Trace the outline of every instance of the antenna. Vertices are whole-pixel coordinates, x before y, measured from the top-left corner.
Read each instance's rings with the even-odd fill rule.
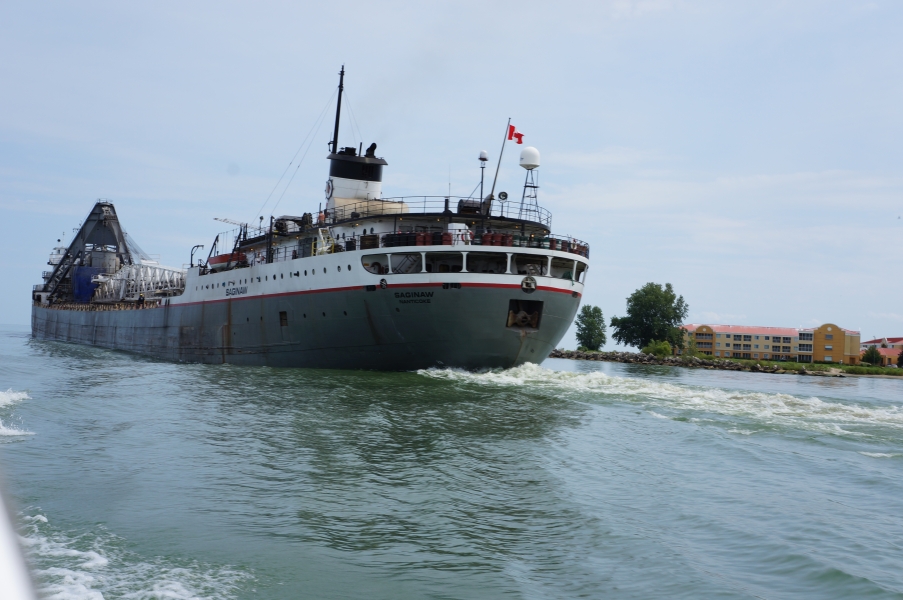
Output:
[[[338,95],[334,130],[334,134],[332,142],[332,153],[338,153],[337,145],[339,130],[341,107],[342,95],[344,87],[343,85],[344,75],[344,65],[342,65],[340,73],[340,78]]]
[[[491,214],[491,203],[494,196],[494,192],[501,161],[510,126],[511,119],[509,117],[505,130],[505,134],[503,137],[503,142],[493,182],[492,188],[489,195],[484,199],[485,205],[483,210],[483,214],[487,215]]]

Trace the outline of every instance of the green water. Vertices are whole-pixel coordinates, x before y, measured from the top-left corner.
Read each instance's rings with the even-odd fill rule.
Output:
[[[903,597],[903,381],[865,378],[825,379],[552,360],[507,371],[476,374],[444,370],[394,374],[170,364],[98,349],[30,340],[26,328],[0,330],[0,402],[0,460],[39,584],[51,598],[659,598],[687,597],[800,598]]]

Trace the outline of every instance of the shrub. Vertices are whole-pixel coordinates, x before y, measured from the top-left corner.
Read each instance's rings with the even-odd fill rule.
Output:
[[[646,354],[651,354],[660,357],[668,356],[672,354],[672,346],[666,341],[660,341],[652,340],[647,346],[642,349],[642,352]]]

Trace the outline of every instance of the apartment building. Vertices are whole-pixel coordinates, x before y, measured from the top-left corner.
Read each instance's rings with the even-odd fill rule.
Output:
[[[686,324],[682,326],[685,330],[686,341],[695,340],[697,349],[701,352],[716,357],[802,362],[806,363],[817,362],[855,364],[860,363],[860,332],[843,329],[834,324],[828,323],[815,328],[796,328],[730,325]]]
[[[897,365],[897,362],[902,349],[894,348],[886,348],[876,347],[881,357],[881,366]],[[862,350],[863,354],[866,350]],[[874,343],[869,345],[875,345]]]
[[[897,349],[898,352],[903,349],[903,337],[884,337],[862,342],[860,345],[860,349],[864,351],[873,346],[880,348]]]

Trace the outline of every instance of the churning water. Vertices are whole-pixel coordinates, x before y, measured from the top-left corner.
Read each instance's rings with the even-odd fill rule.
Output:
[[[9,494],[18,506],[21,537],[46,597],[63,599],[298,598],[799,598],[902,597],[903,589],[903,380],[857,378],[829,379],[558,360],[485,374],[436,369],[402,374],[170,364],[100,349],[33,341],[22,327],[0,330],[0,412],[0,457]]]

